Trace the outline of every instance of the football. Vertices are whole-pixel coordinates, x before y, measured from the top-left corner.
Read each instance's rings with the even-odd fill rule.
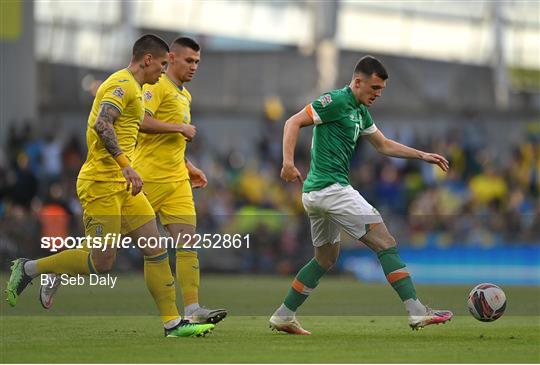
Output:
[[[496,285],[489,283],[482,283],[473,288],[469,294],[468,299],[468,308],[473,317],[482,322],[491,322],[496,320],[502,316],[506,308],[506,296],[502,289]]]

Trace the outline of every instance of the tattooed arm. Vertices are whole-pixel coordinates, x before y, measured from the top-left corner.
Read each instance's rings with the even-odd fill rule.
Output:
[[[132,187],[131,191],[132,195],[136,195],[141,191],[143,183],[142,180],[135,170],[129,165],[129,160],[124,155],[119,146],[118,140],[114,128],[114,123],[120,115],[120,111],[112,105],[104,103],[101,106],[98,117],[94,124],[94,128],[101,140],[107,150],[117,162],[121,168],[127,183],[127,192]]]
[[[108,152],[114,157],[119,156],[122,152],[119,146],[118,141],[116,134],[114,130],[114,123],[120,115],[120,111],[115,107],[109,104],[104,104],[101,105],[98,117],[95,122],[94,128]]]

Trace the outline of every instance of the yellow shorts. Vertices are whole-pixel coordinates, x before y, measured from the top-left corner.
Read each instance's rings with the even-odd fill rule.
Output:
[[[152,207],[144,195],[140,193],[135,196],[126,191],[126,182],[98,182],[87,180],[77,179],[77,193],[83,209],[83,219],[85,227],[85,234],[91,236],[104,236],[108,233],[118,233],[125,234],[129,233],[154,219],[155,215]]]
[[[196,213],[190,181],[188,179],[178,182],[158,183],[144,182],[143,190],[146,196],[154,210],[159,217],[162,224],[166,225],[175,223],[196,226]]]

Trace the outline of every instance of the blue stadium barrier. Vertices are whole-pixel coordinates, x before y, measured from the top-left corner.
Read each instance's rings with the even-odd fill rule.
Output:
[[[432,247],[419,249],[405,248],[400,248],[400,255],[407,266],[415,283],[432,284],[475,284],[483,282],[490,282],[503,285],[540,285],[540,245],[522,246],[518,247],[499,245],[495,247],[489,248],[467,247],[454,247],[442,248]],[[372,282],[385,282],[386,280],[375,254],[368,249],[350,248],[341,251],[338,267],[342,270],[354,273],[358,280]]]

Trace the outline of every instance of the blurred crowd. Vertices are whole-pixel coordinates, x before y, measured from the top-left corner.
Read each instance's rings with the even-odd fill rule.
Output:
[[[452,169],[446,174],[431,165],[419,161],[388,158],[376,153],[366,140],[361,140],[352,163],[351,184],[374,206],[380,211],[399,244],[420,247],[435,245],[441,247],[453,245],[483,246],[539,244],[540,238],[540,130],[537,124],[531,124],[523,132],[523,137],[519,143],[503,147],[490,144],[477,129],[449,127],[442,133],[414,133],[407,127],[396,130],[383,130],[387,136],[408,145],[448,156]],[[261,133],[250,154],[234,149],[223,152],[206,143],[202,133],[188,147],[188,157],[208,174],[209,187],[194,192],[197,211],[198,232],[203,233],[250,233],[250,249],[204,252],[215,270],[272,273],[292,273],[312,255],[309,226],[301,201],[301,187],[299,183],[286,183],[280,180],[282,122],[266,118],[259,120]],[[41,236],[84,235],[80,208],[75,189],[76,177],[86,155],[85,143],[75,136],[38,133],[30,122],[19,128],[12,122],[7,138],[7,142],[0,152],[0,254],[5,269],[8,259],[17,256],[37,257],[46,255],[38,243]],[[296,164],[305,177],[309,168],[310,133],[304,133],[296,151]],[[139,261],[136,253],[132,253],[119,260],[120,269],[129,269]],[[344,235],[343,242],[358,245],[353,239]]]

